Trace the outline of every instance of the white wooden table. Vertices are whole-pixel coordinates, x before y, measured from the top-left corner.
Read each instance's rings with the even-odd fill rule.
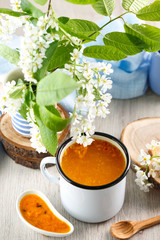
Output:
[[[47,238],[32,231],[26,228],[17,216],[15,205],[17,196],[23,191],[27,189],[37,189],[43,192],[51,201],[60,213],[71,221],[75,228],[74,234],[65,239],[76,240],[114,240],[110,233],[110,228],[112,224],[120,220],[125,220],[129,219],[134,220],[140,220],[152,217],[160,214],[160,190],[153,189],[149,193],[145,193],[139,190],[138,186],[134,183],[135,173],[130,170],[127,176],[126,196],[124,205],[121,211],[114,217],[112,219],[100,224],[89,224],[83,223],[72,218],[63,208],[60,201],[59,187],[51,183],[44,179],[39,170],[33,170],[14,163],[5,153],[0,143],[0,240],[46,240]],[[150,92],[148,92],[145,96],[129,100],[113,100],[110,107],[111,113],[106,119],[96,121],[96,130],[111,134],[120,139],[121,130],[126,126],[126,124],[134,120],[145,117],[160,116],[160,97]],[[61,16],[64,15],[73,18],[83,18],[94,21],[102,19],[102,16],[96,14],[90,6],[79,6],[73,5],[62,0],[55,0],[53,2],[57,16]],[[132,239],[137,240],[160,240],[160,224],[149,229],[142,231],[134,236]],[[116,1],[117,7],[115,13],[116,16],[121,13],[120,1]],[[0,2],[0,7],[9,7],[9,0]],[[56,167],[53,167],[48,170],[58,176]],[[158,27],[159,27],[159,23],[151,23]]]
[[[160,190],[153,189],[149,193],[145,193],[139,190],[138,186],[134,182],[135,174],[131,169],[127,176],[127,183],[125,203],[121,211],[113,218],[103,223],[95,224],[89,224],[78,221],[71,217],[63,208],[60,201],[59,187],[49,182],[41,175],[40,171],[27,168],[17,164],[6,155],[1,144],[0,147],[0,240],[45,240],[47,238],[34,232],[23,225],[17,215],[15,205],[17,196],[23,191],[27,189],[37,189],[43,192],[51,201],[60,213],[70,220],[76,229],[73,234],[66,239],[73,240],[109,240],[114,239],[110,233],[110,228],[112,224],[120,220],[125,220],[129,219],[134,220],[140,220],[152,217],[160,214]],[[150,91],[145,95],[136,99],[126,100],[113,100],[110,106],[111,114],[105,119],[96,121],[96,130],[112,134],[118,138],[119,138],[122,130],[126,125],[128,123],[134,120],[145,117],[160,116],[160,96],[157,96]],[[137,240],[160,240],[160,224],[149,229],[142,231],[134,236],[132,239]],[[55,166],[49,169],[50,172],[58,176],[58,173]]]

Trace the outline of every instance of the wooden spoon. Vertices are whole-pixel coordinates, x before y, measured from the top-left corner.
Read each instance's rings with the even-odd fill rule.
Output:
[[[122,221],[115,223],[111,226],[111,232],[114,237],[118,239],[127,239],[131,237],[136,233],[141,230],[152,226],[157,224],[160,223],[160,216],[157,216],[146,220],[138,221]]]

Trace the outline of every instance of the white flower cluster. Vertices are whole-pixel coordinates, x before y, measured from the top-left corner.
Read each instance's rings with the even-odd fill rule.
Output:
[[[36,122],[33,109],[31,107],[29,110],[28,108],[27,117],[27,121],[28,121],[31,128],[30,131],[31,136],[30,140],[31,142],[31,146],[39,153],[46,153],[47,151],[42,141],[39,129],[37,125],[34,123]]]
[[[36,26],[31,23],[27,22],[25,25],[24,30],[24,40],[23,45],[20,52],[20,60],[19,65],[23,71],[24,75],[26,81],[30,82],[37,83],[37,81],[34,77],[33,75],[37,72],[37,70],[41,68],[43,62],[46,57],[45,53],[51,42],[60,38],[57,34],[51,34],[47,32],[47,30],[50,26],[55,29],[58,30],[58,26],[57,24],[52,17],[48,17],[46,14],[45,16],[41,16],[38,20]]]
[[[153,184],[148,181],[148,178],[146,174],[142,169],[141,171],[141,168],[137,166],[135,166],[136,173],[136,177],[137,177],[135,180],[136,184],[141,188],[139,189],[145,191],[143,192],[148,192],[149,190],[149,188],[153,187]]]
[[[19,17],[18,18],[13,16],[2,14],[0,16],[0,37],[2,42],[5,42],[11,39],[12,39],[13,35],[17,29],[18,28],[22,27],[22,25],[26,22],[27,18],[28,17],[23,16]],[[20,7],[21,0],[10,0],[10,2],[12,9],[13,10],[18,12],[21,11],[21,5]]]
[[[65,67],[71,75],[75,74],[78,77],[80,86],[77,90],[77,97],[75,101],[75,107],[76,111],[73,115],[73,126],[71,130],[72,135],[76,142],[84,145],[84,147],[92,143],[93,139],[91,137],[94,133],[95,130],[94,121],[97,116],[104,118],[110,113],[108,106],[111,101],[112,95],[105,92],[112,87],[112,82],[108,75],[110,75],[113,71],[110,64],[100,63],[101,62],[95,63],[90,63],[83,59],[80,64],[81,52],[74,48],[71,59],[72,62],[70,64],[66,64]]]
[[[23,97],[16,99],[10,98],[10,94],[14,92],[13,91],[20,89],[18,88],[23,89],[23,94],[25,90],[25,85],[18,87],[20,86],[16,86],[16,82],[13,80],[12,82],[8,82],[3,86],[3,90],[0,95],[0,111],[3,113],[7,113],[11,116],[13,116],[20,108],[21,107],[21,103],[24,102],[24,95],[21,96]]]
[[[156,178],[154,177],[160,176],[160,154],[159,152],[158,156],[151,156],[151,155],[146,153],[143,149],[141,149],[140,154],[138,158],[138,161],[141,166],[147,170],[143,171],[143,169],[137,166],[135,166],[136,173],[136,177],[137,177],[135,180],[136,184],[140,187],[140,189],[145,191],[146,192],[150,191],[149,190],[149,188],[153,187],[153,184],[149,182],[149,178],[151,177]],[[160,146],[160,142],[153,140],[152,139],[151,144],[147,144],[146,147],[149,150],[154,150],[155,148]]]
[[[0,17],[0,38],[1,42],[5,42],[11,39],[12,39],[13,35],[17,29],[18,28],[22,26],[23,22],[22,20],[21,22],[21,18],[19,19],[15,18],[17,17],[8,16],[10,15],[5,15],[1,14]]]

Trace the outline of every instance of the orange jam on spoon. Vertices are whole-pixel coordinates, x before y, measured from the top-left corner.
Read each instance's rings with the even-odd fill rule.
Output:
[[[21,213],[25,220],[33,226],[46,231],[58,233],[68,233],[71,229],[69,225],[60,219],[53,213],[45,202],[44,200],[37,195],[35,194],[28,194],[21,199],[20,204],[20,209]]]

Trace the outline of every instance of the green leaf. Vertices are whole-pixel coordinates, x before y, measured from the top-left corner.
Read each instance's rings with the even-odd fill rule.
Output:
[[[35,0],[33,1],[40,5],[44,5],[49,1],[47,0]]]
[[[96,2],[96,0],[67,0],[65,1],[70,2],[76,4],[82,4],[83,5],[92,4]]]
[[[24,83],[24,81],[23,80],[19,78],[17,81],[16,86],[23,85]]]
[[[47,109],[55,115],[59,117],[61,117],[61,116],[58,110],[52,105],[48,106],[46,106]]]
[[[110,45],[115,47],[119,49],[127,55],[134,55],[140,52],[146,47],[147,47],[145,43],[141,40],[135,36],[132,35],[127,33],[117,32],[113,32],[106,34],[104,38],[103,37],[103,41],[106,46]]]
[[[38,69],[36,73],[33,74],[35,75],[33,75],[36,80],[39,81],[43,78],[44,78],[47,72],[47,69],[49,65],[53,55],[56,50],[56,49],[58,46],[58,41],[55,41],[51,43],[49,47],[49,49],[48,47],[45,54],[46,58],[45,57],[42,63],[42,67],[39,69]]]
[[[63,118],[57,116],[51,112],[44,106],[40,106],[39,108],[40,112],[40,114],[42,121],[45,125],[47,127],[52,130],[56,131],[57,132],[61,131],[66,128],[69,124],[71,122],[72,118],[63,119]]]
[[[20,108],[19,112],[23,118],[27,120],[27,108],[26,104],[22,103]]]
[[[21,0],[21,6],[22,10],[30,15],[31,15],[35,18],[40,18],[38,17],[43,16],[45,15],[41,10],[36,7],[31,3],[27,0]]]
[[[60,71],[56,71],[48,75],[39,82],[37,88],[37,95],[36,99],[38,104],[43,106],[46,105],[50,105],[55,104],[64,98],[69,94],[73,92],[73,90],[77,88],[78,86],[78,85],[74,80],[73,78],[72,78],[68,75]]]
[[[160,21],[160,0],[157,0],[155,1],[149,5],[143,8],[137,12],[136,16],[141,19],[143,20],[150,21]]]
[[[83,52],[83,54],[84,56],[98,59],[108,60],[112,60],[117,61],[123,59],[127,57],[126,54],[121,51],[115,47],[113,46],[102,46],[96,45],[94,46],[86,47]]]
[[[7,59],[10,63],[17,65],[18,65],[19,61],[19,59],[20,55],[18,51],[14,50],[7,46],[3,44],[0,44],[0,54],[3,58]]]
[[[148,1],[149,0],[123,0],[122,5],[125,10],[134,11],[132,12],[136,13],[141,9],[147,5]]]
[[[60,23],[60,27],[66,31],[68,33],[73,36],[75,36],[81,39],[91,40],[95,40],[99,33],[97,33],[100,28],[98,25],[93,22],[87,20],[75,19],[71,19],[65,24]],[[97,32],[96,33],[96,34],[93,33]],[[89,36],[92,35],[92,37]]]
[[[31,102],[34,101],[35,101],[35,96],[33,92],[33,90],[31,86],[28,86],[30,87],[26,89],[25,92],[25,101],[24,101],[26,105],[26,106],[30,107],[31,106]]]
[[[58,144],[57,133],[54,131],[46,127],[43,123],[40,116],[39,109],[39,107],[36,103],[33,107],[34,111],[34,113],[37,123],[39,127],[40,133],[42,140],[42,141],[44,145],[48,151],[49,152],[54,156],[56,152]]]
[[[108,16],[112,16],[111,15],[115,7],[115,0],[97,0],[96,3],[92,4],[92,6],[96,12],[102,15]]]
[[[66,24],[69,20],[69,18],[67,17],[60,17],[58,18],[59,22],[60,22],[64,24]]]
[[[73,52],[74,47],[70,45],[66,45],[68,46],[61,46],[57,48],[51,59],[48,67],[48,71],[52,71],[58,67],[60,67],[69,61],[71,56],[70,53]]]
[[[21,12],[17,12],[10,9],[4,8],[0,8],[0,13],[7,14],[11,16],[18,17],[28,15],[27,13]]]
[[[15,99],[21,98],[21,97],[23,93],[23,86],[19,86],[21,87],[18,87],[10,94],[9,95],[10,98]]]
[[[140,24],[133,24],[125,23],[124,26],[126,32],[139,38],[148,46],[144,49],[147,51],[149,51],[154,52],[159,50],[160,48],[160,29],[156,27],[151,26],[146,24],[138,25]]]

